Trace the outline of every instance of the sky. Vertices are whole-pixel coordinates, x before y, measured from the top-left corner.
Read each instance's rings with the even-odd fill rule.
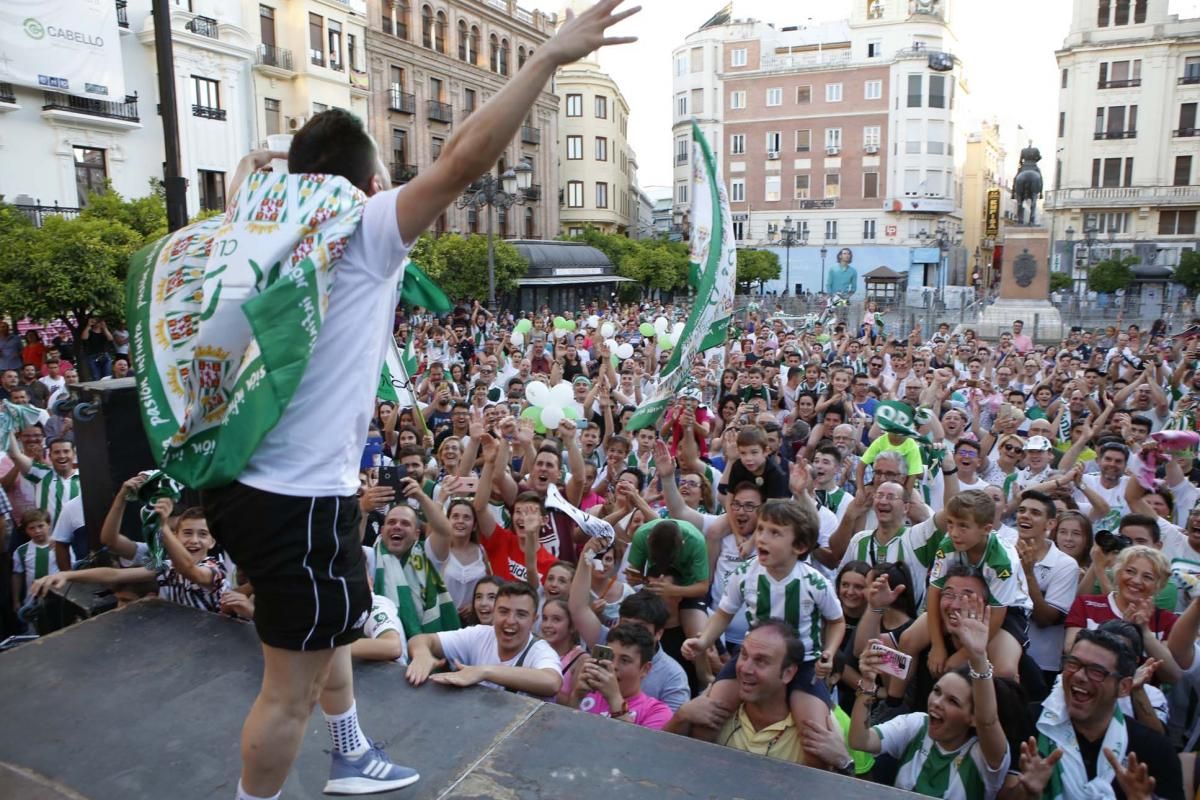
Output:
[[[998,5],[978,0],[959,0],[955,12],[959,48],[957,54],[964,62],[974,107],[984,109],[999,122],[1004,144],[1011,153],[1031,139],[1046,155],[1053,151],[1056,132],[1058,84],[1055,50],[1061,47],[1070,25],[1071,0],[1003,0]],[[644,10],[614,29],[614,35],[638,35],[638,43],[602,49],[599,62],[620,87],[630,107],[630,141],[639,159],[639,184],[654,197],[669,195],[672,179],[671,54],[673,49],[723,6],[726,0],[640,0]],[[849,0],[734,0],[734,16],[771,22],[779,27],[848,18]],[[1185,17],[1200,17],[1200,0],[1170,0],[1170,12]],[[984,116],[966,120],[970,129],[977,129]],[[627,0],[627,8],[639,0]]]

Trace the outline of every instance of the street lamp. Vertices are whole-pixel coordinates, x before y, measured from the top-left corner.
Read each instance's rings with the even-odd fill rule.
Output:
[[[827,247],[823,245],[819,252],[821,260],[821,273],[820,284],[818,288],[818,294],[822,293],[826,291],[825,280],[825,264],[828,251]]]
[[[780,244],[785,247],[785,287],[784,294],[788,295],[791,289],[790,276],[790,249],[794,246],[803,246],[807,245],[808,233],[807,226],[799,228],[794,227],[792,218],[788,215],[784,222],[784,227],[780,230],[781,238]]]
[[[532,187],[533,168],[528,162],[524,161],[507,170],[498,178],[489,172],[474,182],[456,202],[457,209],[483,210],[487,218],[488,287],[488,309],[494,315],[497,310],[495,283],[495,268],[492,209],[506,210],[516,204],[525,204],[528,199],[526,192]]]

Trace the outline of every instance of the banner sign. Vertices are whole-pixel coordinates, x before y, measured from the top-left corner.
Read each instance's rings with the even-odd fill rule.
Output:
[[[95,99],[123,102],[126,95],[116,3],[111,0],[5,0],[0,5],[0,81]]]
[[[1000,189],[989,189],[987,197],[985,233],[985,237],[990,238],[996,238],[999,234],[1000,204]]]

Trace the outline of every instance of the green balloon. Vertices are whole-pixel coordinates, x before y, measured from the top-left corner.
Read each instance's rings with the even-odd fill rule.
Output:
[[[516,324],[514,331],[524,334],[532,330],[532,321],[528,319],[521,319]]]
[[[646,337],[652,337],[656,335],[656,330],[653,324],[646,321],[639,326],[639,332]]]
[[[575,420],[579,418],[579,412],[572,406],[564,406],[562,410],[564,418],[568,419]]]
[[[528,420],[534,423],[535,431],[542,434],[546,433],[546,429],[541,420],[541,414],[544,407],[538,406],[530,406],[523,411],[520,415],[522,419]]]
[[[555,329],[566,329],[566,319],[560,316],[554,317],[553,325]]]
[[[577,328],[577,323],[573,320],[564,320],[563,329],[569,332],[574,332]]]

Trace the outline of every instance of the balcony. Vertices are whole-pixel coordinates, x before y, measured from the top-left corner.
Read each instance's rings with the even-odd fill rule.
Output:
[[[129,29],[129,25],[127,13],[127,0],[115,0],[117,20],[119,27],[123,29]]]
[[[293,57],[290,50],[272,45],[260,44],[257,51],[256,67],[265,68],[261,71],[270,73],[274,71],[287,74],[283,77],[290,77],[294,70]]]
[[[47,216],[56,216],[68,219],[76,218],[82,209],[74,207],[59,206],[56,201],[52,206],[41,205],[40,200],[35,204],[14,203],[12,207],[24,215],[37,227],[42,227],[44,221]]]
[[[1178,78],[1178,85],[1196,85],[1200,84],[1200,74],[1189,74]]]
[[[8,83],[0,83],[0,103],[5,103],[16,104],[16,98],[12,84]]]
[[[43,116],[58,116],[64,114],[82,114],[104,120],[110,120],[114,123],[111,127],[126,128],[140,126],[137,104],[138,98],[136,94],[126,96],[123,102],[99,100],[55,92],[44,92]]]
[[[1173,136],[1179,138],[1193,137],[1200,136],[1200,128],[1190,127],[1186,128],[1181,128],[1173,131]]]
[[[675,165],[684,165],[688,163],[689,157],[687,153],[677,153],[675,157]]]
[[[404,164],[397,164],[393,163],[391,166],[391,179],[394,186],[402,185],[414,179],[418,173],[418,168],[416,165]]]
[[[452,122],[452,108],[450,104],[443,103],[429,99],[427,102],[427,117],[431,120],[446,123]]]
[[[1137,130],[1125,130],[1123,131],[1103,131],[1094,133],[1094,140],[1112,140],[1131,139],[1136,138]]]
[[[535,202],[541,199],[542,193],[542,189],[541,185],[535,184],[522,192],[526,200]]]
[[[388,91],[388,110],[408,114],[415,114],[415,95],[393,88]]]
[[[1123,88],[1128,88],[1139,87],[1141,84],[1141,78],[1134,79],[1112,80],[1103,81],[1105,80],[1098,81],[1098,89]]]
[[[1045,208],[1050,209],[1087,208],[1120,208],[1166,206],[1188,206],[1200,203],[1200,186],[1135,186],[1131,187],[1100,187],[1059,189],[1046,192]]]
[[[217,20],[203,16],[196,16],[185,25],[185,29],[200,36],[215,39],[219,39]]]
[[[523,143],[536,145],[540,143],[541,138],[540,131],[536,128],[528,126],[522,126],[521,131],[521,140]]]
[[[226,110],[219,108],[193,104],[192,109],[193,116],[208,119],[222,121],[226,121]]]

